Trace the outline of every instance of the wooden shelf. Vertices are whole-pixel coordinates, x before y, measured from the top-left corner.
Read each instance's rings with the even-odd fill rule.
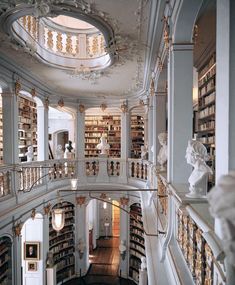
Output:
[[[27,157],[26,155],[28,146],[33,146],[34,148],[34,160],[37,160],[37,132],[36,134],[37,128],[37,115],[36,102],[31,98],[21,95],[18,98],[18,108],[19,112],[18,121],[18,132],[19,148],[18,146],[19,152],[19,157],[21,162],[26,161],[27,161]],[[24,141],[24,145],[23,146],[22,141]]]
[[[66,218],[66,224],[62,230],[59,234],[54,230],[52,228],[52,218],[50,214],[49,221],[49,228],[50,226],[49,235],[49,249],[53,254],[54,261],[57,266],[57,284],[63,279],[70,277],[75,274],[74,256],[75,248],[74,224],[75,218],[74,205],[68,202],[62,202],[62,206],[59,207],[64,209],[65,213],[71,213],[72,215]],[[57,208],[57,205],[53,206]]]
[[[94,157],[98,156],[99,151],[97,149],[97,144],[99,144],[102,134],[104,134],[107,140],[107,143],[110,144],[109,155],[111,157],[120,157],[121,145],[121,119],[120,115],[108,115],[110,116],[105,115],[99,116],[101,115],[86,115],[85,118],[85,157]]]
[[[215,123],[216,125],[215,118],[215,114],[216,110],[215,106],[216,88],[215,89],[216,83],[216,65],[215,60],[216,58],[214,53],[199,71],[198,70],[199,78],[198,84],[199,86],[198,111],[197,128],[198,140],[202,142],[206,147],[210,155],[213,156],[215,152]],[[215,164],[214,159],[210,162],[213,169]],[[205,129],[199,129],[202,125]],[[203,96],[200,92],[204,92]],[[214,174],[215,172],[214,168],[213,170]],[[211,179],[214,180],[214,177]]]
[[[0,237],[0,284],[12,284],[12,250],[11,241],[9,237],[3,237]]]
[[[130,258],[129,263],[129,276],[135,280],[137,283],[139,279],[139,269],[141,265],[141,257],[145,257],[144,233],[143,226],[140,224],[136,225],[136,220],[130,216],[130,243],[129,254]],[[139,203],[135,203],[130,206],[130,214],[134,216],[135,216],[138,221],[141,221],[142,217],[142,212],[141,207]],[[139,232],[134,232],[134,231],[138,231]],[[134,270],[135,272],[132,271]]]
[[[141,116],[135,115],[131,115],[131,158],[141,158],[141,146],[144,145],[144,118]]]

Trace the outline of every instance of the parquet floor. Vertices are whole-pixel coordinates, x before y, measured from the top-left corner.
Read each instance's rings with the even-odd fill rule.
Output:
[[[70,285],[135,285],[135,283],[129,280],[118,277],[119,259],[119,248],[118,250],[119,242],[119,238],[114,237],[109,239],[101,239],[97,240],[97,247],[92,253],[90,257],[91,265],[88,273],[85,277],[81,278],[76,278],[63,284]]]

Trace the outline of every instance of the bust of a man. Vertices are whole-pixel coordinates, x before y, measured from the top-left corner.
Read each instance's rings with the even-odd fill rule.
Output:
[[[108,154],[108,150],[110,149],[110,146],[107,142],[105,136],[102,135],[101,139],[100,137],[100,142],[97,146],[97,149],[100,150],[101,150],[101,154]]]
[[[59,144],[58,146],[57,144],[56,153],[56,159],[63,159],[64,153],[62,147],[63,146]]]
[[[167,133],[163,132],[164,133],[160,133],[158,136],[159,143],[161,144],[161,149],[160,147],[159,153],[157,157],[157,160],[160,165],[160,170],[165,170],[165,166],[167,161]]]
[[[26,153],[27,158],[27,162],[32,162],[34,157],[33,150],[33,146],[28,146],[28,150],[27,148],[28,151]]]
[[[209,156],[208,156],[206,147],[200,142],[195,140],[192,140],[188,141],[188,146],[186,150],[186,154],[185,158],[186,158],[188,164],[192,165],[194,168],[188,180],[190,187],[189,186],[190,193],[185,196],[189,197],[194,198],[199,198],[206,194],[207,187],[207,183],[208,175],[213,173],[211,168],[206,164],[207,159],[208,161]]]
[[[146,258],[142,256],[141,259],[141,269],[142,271],[147,269],[147,267]]]
[[[221,238],[223,249],[227,258],[228,262],[235,268],[235,190],[234,192],[235,186],[235,171],[231,171],[226,175],[222,175],[219,179],[216,185],[207,195],[208,201],[210,205],[210,209],[211,215],[218,219],[220,223],[221,227]]]

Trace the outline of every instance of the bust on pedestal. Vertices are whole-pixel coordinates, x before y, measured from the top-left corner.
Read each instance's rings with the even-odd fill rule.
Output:
[[[47,254],[46,266],[47,284],[48,285],[56,285],[56,265],[54,265],[53,253],[49,251]]]
[[[188,146],[186,150],[186,154],[185,158],[186,158],[188,164],[192,165],[194,168],[188,180],[190,187],[189,186],[190,193],[185,195],[188,197],[193,198],[205,198],[205,196],[207,192],[207,187],[208,175],[213,173],[211,168],[206,164],[207,159],[208,161],[209,156],[208,156],[206,147],[200,142],[195,140],[191,140],[188,142]]]
[[[29,145],[27,149],[28,151],[26,153],[27,158],[27,162],[32,162],[34,157],[33,148],[34,147],[30,145],[30,147]]]
[[[56,159],[63,159],[64,155],[63,148],[62,150],[62,145],[58,144],[60,145],[57,145],[56,152]]]
[[[97,149],[102,151],[100,153],[102,158],[103,157],[104,157],[108,155],[108,150],[110,149],[110,145],[108,144],[106,139],[105,136],[102,135],[100,139],[100,143],[97,145]]]
[[[210,212],[213,217],[217,218],[220,230],[220,236],[222,244],[226,259],[226,271],[228,280],[226,284],[235,284],[235,190],[235,171],[231,171],[226,175],[222,175],[219,179],[216,185],[208,194],[208,201],[210,205]]]
[[[98,175],[96,179],[96,182],[109,182],[109,178],[107,170],[107,164],[108,150],[110,149],[110,145],[107,143],[106,139],[102,134],[102,136],[100,139],[100,144],[97,145],[97,149],[101,150],[101,152],[99,155],[99,170]]]
[[[68,144],[65,144],[65,148],[64,157],[66,159],[73,159],[75,154],[74,153],[74,149],[72,145],[72,140],[71,142],[69,139]]]
[[[163,132],[164,133],[160,133],[158,136],[159,143],[161,144],[161,147],[158,154],[157,159],[157,160],[160,165],[160,169],[161,171],[165,171],[166,170],[167,156],[167,133]]]
[[[146,259],[143,255],[141,258],[141,267],[139,271],[139,285],[147,285],[148,281],[147,283],[147,266]]]

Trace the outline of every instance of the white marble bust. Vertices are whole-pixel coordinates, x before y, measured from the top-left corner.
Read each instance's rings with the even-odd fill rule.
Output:
[[[110,149],[110,145],[107,143],[106,138],[102,135],[101,139],[100,137],[100,142],[97,146],[97,149],[100,150],[101,150],[101,154],[108,154],[108,150]]]
[[[223,249],[225,253],[229,263],[235,267],[235,190],[234,192],[235,186],[235,170],[226,175],[221,176],[216,185],[207,195],[208,201],[210,205],[210,211],[212,215],[220,220],[221,229],[222,237],[222,241]]]
[[[26,154],[27,158],[27,162],[32,162],[34,157],[33,150],[33,146],[28,146]]]
[[[157,160],[160,165],[160,170],[164,170],[166,169],[167,155],[167,133],[163,132],[164,133],[160,133],[158,136],[159,143],[161,144],[161,147],[158,154],[157,159]]]
[[[60,145],[57,145],[56,152],[56,159],[63,159],[64,155],[63,148],[62,150],[62,145],[58,144]]]
[[[147,268],[146,258],[142,256],[141,259],[141,270],[146,270]]]
[[[146,146],[144,145],[142,145],[141,148],[141,159],[146,160],[148,155],[148,151]]]
[[[195,140],[192,140],[188,141],[188,146],[186,150],[186,154],[185,158],[186,158],[188,164],[192,165],[194,168],[188,180],[190,187],[189,186],[190,193],[186,195],[187,197],[196,198],[201,198],[205,196],[206,195],[207,185],[208,175],[213,173],[211,168],[206,164],[207,159],[208,161],[209,156],[208,156],[206,147],[200,142]]]

